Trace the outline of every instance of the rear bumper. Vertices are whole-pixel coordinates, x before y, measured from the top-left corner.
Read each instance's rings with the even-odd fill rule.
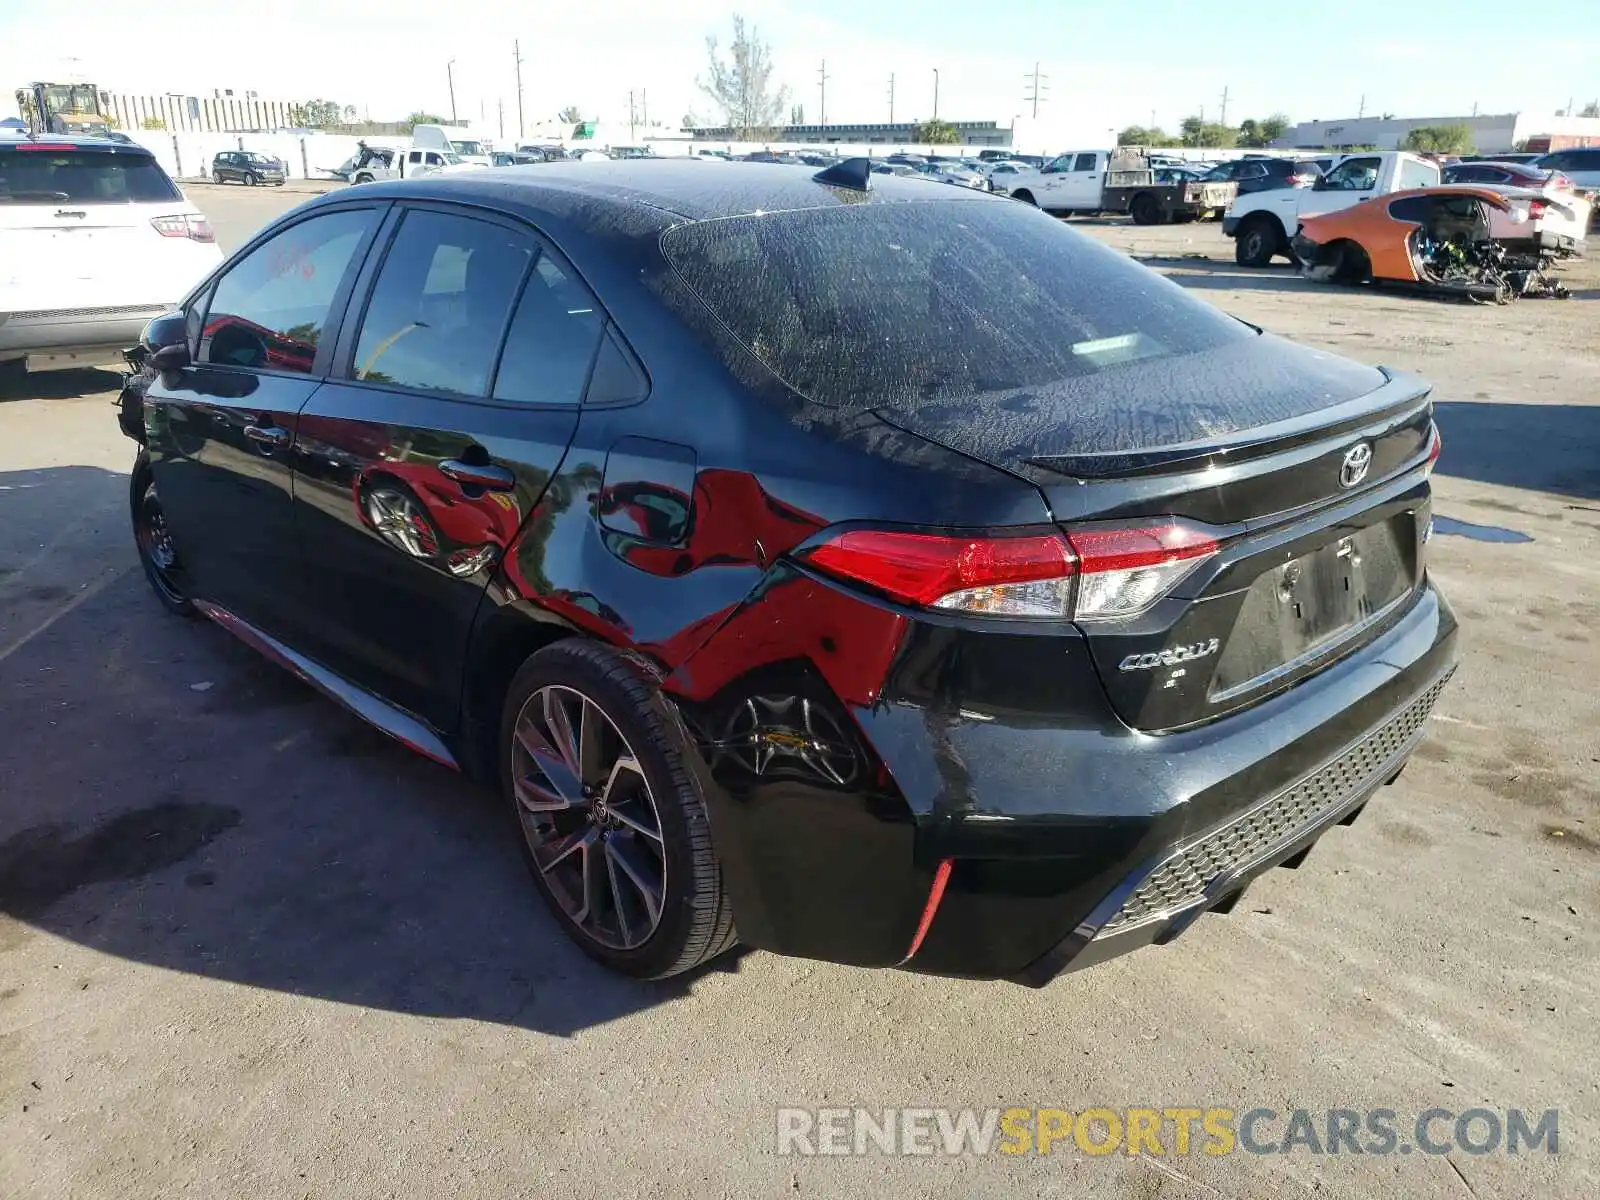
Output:
[[[172,310],[169,304],[125,306],[30,312],[0,313],[0,357],[11,358],[30,356],[88,358],[100,353],[115,357],[120,351],[137,343],[148,320]]]
[[[706,753],[700,771],[742,942],[774,951],[842,962],[1043,985],[1058,974],[1175,937],[1205,909],[1224,906],[1258,873],[1296,856],[1401,769],[1455,660],[1456,621],[1440,594],[1427,582],[1388,630],[1340,662],[1255,706],[1194,729],[1156,736],[1133,731],[1113,717],[1084,645],[1065,637],[980,634],[901,615],[883,626],[882,688],[848,690],[837,673],[860,668],[866,643],[836,646],[836,662],[813,658],[811,668],[847,705],[832,724],[815,690],[802,724],[807,682],[783,667],[782,697],[775,674],[706,706],[680,693],[680,702]],[[920,945],[911,949],[942,863],[949,878]],[[845,729],[863,737],[859,765],[847,761]],[[727,719],[748,702],[765,726]],[[856,629],[879,618],[866,606]],[[698,656],[720,653],[714,636]]]

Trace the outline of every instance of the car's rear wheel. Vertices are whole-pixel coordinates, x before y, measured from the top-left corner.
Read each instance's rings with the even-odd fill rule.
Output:
[[[596,644],[566,639],[532,655],[513,678],[503,706],[500,737],[502,785],[518,821],[528,866],[557,921],[586,954],[614,970],[640,978],[662,978],[689,970],[732,947],[736,936],[720,869],[713,850],[704,798],[684,759],[691,751],[679,716],[638,661]]]
[[[1160,205],[1156,197],[1148,193],[1140,193],[1134,197],[1130,207],[1130,213],[1135,223],[1142,226],[1156,225],[1161,222],[1162,216]]]
[[[197,610],[183,589],[183,569],[148,462],[142,458],[136,464],[130,484],[130,506],[137,551],[146,576],[158,598],[168,610],[183,616],[194,616]]]
[[[1030,191],[1024,189],[1011,192],[1011,198],[1034,207],[1038,207],[1036,200]]]

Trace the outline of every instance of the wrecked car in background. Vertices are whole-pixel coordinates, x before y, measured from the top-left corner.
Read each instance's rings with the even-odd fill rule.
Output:
[[[1546,274],[1554,253],[1529,244],[1525,250],[1514,249],[1492,236],[1492,222],[1499,216],[1518,226],[1529,223],[1529,196],[1514,196],[1505,191],[1465,185],[1443,185],[1405,191],[1337,211],[1303,218],[1292,248],[1308,278],[1345,283],[1396,283],[1479,302],[1503,303],[1518,296],[1566,297],[1568,291]]]

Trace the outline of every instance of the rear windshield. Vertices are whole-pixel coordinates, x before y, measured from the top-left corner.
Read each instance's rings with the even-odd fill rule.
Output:
[[[62,150],[15,148],[0,148],[0,204],[69,202],[95,204],[172,202],[181,198],[180,193],[152,156],[146,154],[78,149]]]
[[[1039,387],[1070,378],[1115,371],[1125,364],[1192,354],[1256,336],[1249,328],[1185,294],[1179,286],[1030,207],[998,200],[993,202],[868,203],[704,221],[675,228],[663,236],[664,253],[706,305],[760,361],[801,394],[826,405],[866,408],[919,404],[987,392]]]

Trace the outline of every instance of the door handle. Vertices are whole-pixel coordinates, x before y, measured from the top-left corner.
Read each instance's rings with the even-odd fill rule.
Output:
[[[260,426],[252,424],[244,427],[243,432],[245,437],[264,446],[274,448],[281,448],[287,446],[291,440],[289,432],[277,426]]]
[[[465,487],[469,486],[498,491],[509,491],[515,487],[516,477],[509,469],[493,464],[473,464],[453,459],[445,459],[438,464],[438,471]]]

